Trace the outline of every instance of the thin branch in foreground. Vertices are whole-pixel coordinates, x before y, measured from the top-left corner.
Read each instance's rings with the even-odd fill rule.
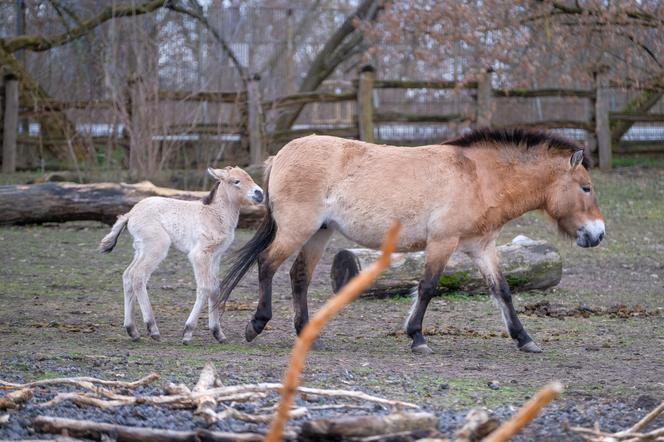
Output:
[[[7,382],[0,380],[0,387],[8,389],[20,389],[37,387],[42,386],[64,384],[84,386],[84,388],[90,388],[84,383],[97,384],[114,387],[132,389],[149,384],[159,379],[160,375],[156,373],[150,373],[150,374],[136,381],[129,382],[123,381],[112,381],[89,377],[81,377],[59,378],[48,379],[25,383],[23,384]]]
[[[561,383],[557,382],[553,382],[545,386],[539,391],[535,395],[532,399],[521,408],[514,416],[485,438],[482,442],[505,442],[518,432],[537,416],[541,409],[555,398],[559,394],[563,391],[563,387]]]
[[[388,230],[382,245],[381,255],[375,263],[360,273],[345,285],[337,295],[324,304],[303,329],[294,346],[284,378],[280,401],[276,413],[266,437],[266,442],[278,442],[281,438],[298,385],[306,356],[324,325],[346,305],[361,294],[391,262],[391,254],[395,251],[401,224],[396,220]]]

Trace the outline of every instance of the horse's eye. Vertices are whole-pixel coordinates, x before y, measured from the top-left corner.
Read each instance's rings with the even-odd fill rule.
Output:
[[[582,186],[582,190],[586,193],[590,193],[592,189],[591,190],[591,186],[585,185],[586,186]]]
[[[240,180],[235,180],[234,183],[236,185],[240,184]]]

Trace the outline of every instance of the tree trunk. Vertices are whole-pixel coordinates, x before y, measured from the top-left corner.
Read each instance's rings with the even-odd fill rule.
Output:
[[[118,215],[128,212],[138,201],[151,196],[161,196],[185,200],[197,200],[205,196],[209,192],[185,191],[155,186],[147,181],[134,184],[101,183],[89,184],[61,183],[50,182],[41,184],[0,186],[0,225],[89,220],[99,221],[109,224],[114,223]],[[264,205],[242,208],[238,227],[253,227],[259,223],[265,212]]]
[[[65,161],[70,160],[74,161],[85,159],[88,151],[82,139],[76,136],[77,132],[73,123],[69,120],[64,112],[48,112],[38,117],[41,134],[44,139],[71,140],[71,147],[66,143],[48,143],[44,145],[60,160]],[[13,55],[5,51],[0,44],[0,66],[5,66],[5,68],[19,79],[19,94],[21,107],[32,109],[39,109],[42,103],[51,101],[52,97],[48,94]],[[76,158],[71,158],[71,150]]]
[[[512,290],[544,289],[557,285],[562,277],[562,264],[561,257],[553,246],[543,241],[535,241],[520,235],[510,243],[498,247],[501,268]],[[394,295],[408,294],[418,283],[424,274],[425,252],[395,253],[392,259],[392,266],[381,274],[370,288],[361,296],[382,298]],[[456,252],[451,257],[439,282],[439,291],[444,292],[460,291],[465,292],[486,292],[488,288],[486,283],[476,267],[464,253]],[[360,248],[341,250],[335,255],[331,270],[332,289],[336,292],[354,276],[375,261],[379,255],[378,251]]]

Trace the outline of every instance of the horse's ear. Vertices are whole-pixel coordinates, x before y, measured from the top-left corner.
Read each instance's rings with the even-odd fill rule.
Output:
[[[210,167],[207,169],[207,173],[213,178],[217,180],[221,180],[227,177],[228,173],[229,172],[223,169],[214,169]]]
[[[583,160],[584,154],[583,150],[578,150],[576,151],[575,151],[570,160],[570,162],[572,170],[574,170],[578,165],[582,164]]]

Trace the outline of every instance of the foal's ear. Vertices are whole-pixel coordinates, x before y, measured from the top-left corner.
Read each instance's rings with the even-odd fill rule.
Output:
[[[578,165],[582,164],[583,160],[584,153],[583,150],[578,150],[576,151],[575,151],[570,160],[570,162],[572,170],[574,170]]]
[[[214,169],[210,167],[207,170],[208,174],[213,178],[217,180],[221,180],[226,178],[228,175],[228,171],[224,169]]]

